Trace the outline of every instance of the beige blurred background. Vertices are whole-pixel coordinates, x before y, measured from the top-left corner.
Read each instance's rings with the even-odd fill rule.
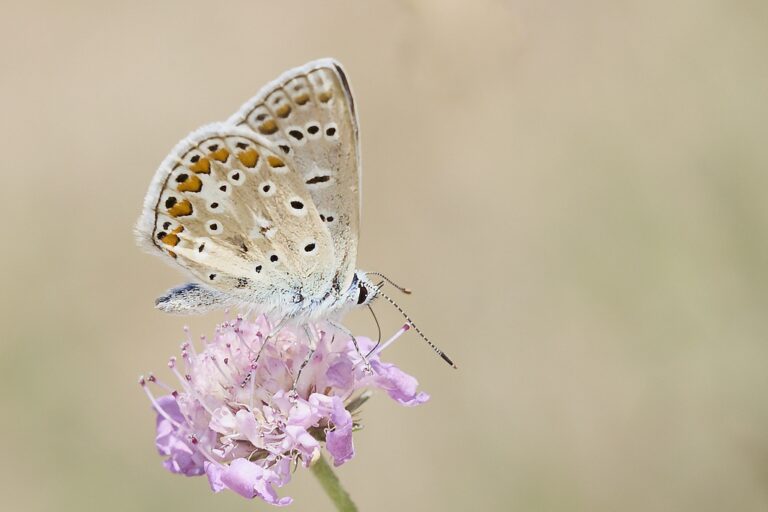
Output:
[[[518,1],[219,2],[3,2],[0,24],[0,128],[3,224],[0,365],[1,509],[30,511],[249,510],[269,508],[228,493],[212,495],[205,481],[168,474],[153,448],[153,414],[135,379],[144,371],[163,371],[189,324],[195,334],[209,333],[221,315],[189,319],[166,316],[152,309],[155,296],[183,279],[181,274],[133,246],[132,227],[154,169],[179,138],[203,123],[224,119],[266,82],[288,68],[325,55],[344,62],[359,103],[365,175],[360,267],[385,272],[417,291],[401,302],[423,329],[460,363],[452,372],[411,334],[387,353],[434,395],[428,406],[407,410],[379,395],[365,410],[366,429],[356,437],[357,457],[339,472],[362,510],[705,511],[768,509],[768,200],[768,3],[761,1]],[[300,471],[285,491],[296,499],[293,510],[330,510],[330,504],[310,474]],[[369,315],[357,312],[347,319],[356,332],[375,334]],[[377,309],[388,333],[402,323],[384,303]]]

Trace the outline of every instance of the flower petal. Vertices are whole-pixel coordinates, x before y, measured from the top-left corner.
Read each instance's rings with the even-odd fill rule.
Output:
[[[178,404],[176,400],[171,394],[162,396],[157,399],[157,403],[160,408],[162,408],[166,415],[170,416],[173,420],[179,423],[184,423],[185,419],[179,408]]]
[[[226,485],[221,480],[222,474],[226,468],[222,465],[213,463],[207,460],[204,464],[206,474],[208,478],[209,484],[212,490],[217,493],[226,488]]]
[[[329,385],[335,388],[342,393],[351,390],[354,384],[353,362],[347,358],[340,358],[332,364],[331,364],[326,373],[326,377]]]
[[[259,448],[263,447],[263,442],[259,435],[260,427],[253,413],[243,409],[239,409],[235,415],[237,430],[251,442],[255,446]]]
[[[209,428],[221,434],[231,434],[235,429],[237,425],[236,418],[228,406],[222,406],[213,411],[213,414],[209,423]]]
[[[178,427],[166,417],[172,418],[176,423],[187,424],[175,400],[170,394],[157,399],[158,407],[162,409],[164,414],[157,413],[155,445],[161,455],[169,457],[163,463],[164,467],[174,473],[179,473],[189,476],[197,476],[203,474],[204,470],[203,463],[205,459],[191,443],[187,440],[185,435],[178,431]]]
[[[300,398],[295,401],[289,412],[288,421],[288,425],[297,425],[306,428],[316,424],[319,419],[319,415],[315,413],[309,403]]]
[[[301,454],[305,465],[311,461],[315,453],[319,448],[319,442],[306,431],[303,427],[295,425],[289,425],[285,427],[285,437],[281,446],[281,449],[288,453],[294,450],[298,450]]]
[[[389,363],[383,363],[377,360],[372,360],[371,364],[375,374],[373,380],[377,386],[387,392],[389,396],[401,404],[407,406],[412,406],[419,405],[429,400],[429,395],[423,392],[417,391],[418,383],[417,379],[409,375],[402,371],[393,364]]]
[[[250,499],[257,496],[269,503],[281,506],[290,504],[293,500],[288,497],[278,498],[272,484],[281,482],[279,476],[272,471],[243,458],[233,460],[221,476],[221,482],[229,488],[242,496]]]

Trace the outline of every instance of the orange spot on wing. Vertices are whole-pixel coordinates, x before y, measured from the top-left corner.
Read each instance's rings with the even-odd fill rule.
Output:
[[[179,242],[180,241],[179,237],[175,234],[171,233],[172,234],[168,234],[161,238],[161,242],[167,245],[172,246],[176,246]]]
[[[318,94],[318,98],[321,102],[326,103],[330,100],[332,96],[332,92],[330,91],[323,91]]]
[[[310,97],[307,93],[303,93],[299,95],[293,100],[299,105],[303,105],[305,104],[309,101]]]
[[[188,176],[186,180],[182,182],[176,187],[179,192],[199,192],[202,188],[202,182],[199,177],[192,175]]]
[[[277,107],[276,114],[281,118],[286,118],[290,113],[292,109],[291,109],[290,105],[286,104],[281,105],[278,109]]]
[[[260,133],[265,135],[269,135],[273,134],[278,131],[278,126],[274,119],[268,119],[261,124],[258,129]]]
[[[285,163],[279,158],[275,156],[271,155],[267,157],[267,160],[270,166],[274,168],[284,167]]]
[[[225,148],[221,148],[210,154],[211,157],[215,160],[221,162],[226,162],[229,156],[229,151]]]
[[[208,158],[200,158],[198,161],[190,165],[189,169],[194,172],[197,173],[210,174],[210,162]]]
[[[255,167],[258,161],[260,154],[254,149],[250,149],[240,153],[238,156],[239,161],[247,168],[251,168]]]
[[[182,201],[175,203],[172,207],[168,209],[168,214],[174,217],[179,217],[186,216],[191,214],[193,210],[192,206],[189,200],[184,199]]]

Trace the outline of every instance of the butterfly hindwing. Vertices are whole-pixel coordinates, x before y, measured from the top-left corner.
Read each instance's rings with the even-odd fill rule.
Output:
[[[215,309],[232,306],[238,306],[237,299],[215,289],[206,287],[198,283],[188,283],[169,290],[155,301],[156,307],[162,311],[170,313],[177,313],[181,314],[190,313],[203,313]]]
[[[348,82],[341,66],[331,59],[322,59],[289,71],[265,87],[227,121],[231,124],[247,128],[271,141],[278,148],[281,157],[292,163],[314,202],[320,219],[333,240],[335,266],[334,285],[337,289],[346,290],[352,281],[356,261],[357,243],[359,235],[360,181],[358,126],[354,104]]]
[[[334,274],[334,250],[330,236],[312,200],[302,177],[276,146],[249,130],[226,124],[214,124],[196,131],[178,145],[158,169],[146,199],[144,211],[137,228],[142,243],[165,253],[207,286],[249,303],[263,304],[265,309],[305,298],[312,299],[328,290]]]

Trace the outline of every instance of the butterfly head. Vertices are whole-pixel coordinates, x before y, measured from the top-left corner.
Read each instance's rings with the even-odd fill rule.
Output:
[[[413,328],[416,332],[443,360],[454,368],[457,368],[451,358],[441,350],[427,338],[406,313],[395,301],[382,291],[382,288],[385,283],[391,284],[394,288],[407,295],[413,293],[409,289],[398,285],[391,280],[386,276],[378,272],[363,272],[359,270],[355,272],[352,283],[347,294],[347,300],[358,305],[367,305],[374,299],[378,297],[382,297],[400,312],[407,322],[406,326]],[[374,275],[382,280],[374,284],[370,279]]]
[[[377,295],[381,286],[375,284],[370,280],[365,272],[359,270],[355,272],[352,283],[348,292],[348,300],[359,306],[368,305]]]

